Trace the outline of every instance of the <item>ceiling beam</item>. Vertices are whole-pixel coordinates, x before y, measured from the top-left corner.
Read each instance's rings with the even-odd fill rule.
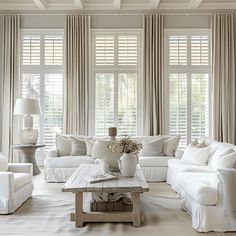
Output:
[[[74,0],[74,2],[77,8],[79,9],[83,9],[84,7],[84,5],[83,0]]]
[[[117,10],[121,9],[121,0],[114,0],[114,8]]]
[[[190,0],[190,1],[189,5],[191,9],[195,9],[199,7],[203,1],[204,0]]]
[[[46,0],[33,0],[35,4],[38,8],[42,10],[46,10],[48,8],[48,4],[47,4]]]
[[[150,9],[157,9],[159,7],[160,1],[161,0],[150,0]]]

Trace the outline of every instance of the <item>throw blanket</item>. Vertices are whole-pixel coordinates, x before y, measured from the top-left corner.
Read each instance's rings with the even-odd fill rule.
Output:
[[[125,204],[132,204],[132,203],[131,199],[130,194],[126,193],[121,193],[115,192],[117,193],[92,193],[92,202],[115,202],[121,199],[122,199]]]
[[[220,169],[219,172],[221,179],[222,177],[223,185],[223,206],[225,215],[232,216],[235,218],[236,218],[236,169]]]

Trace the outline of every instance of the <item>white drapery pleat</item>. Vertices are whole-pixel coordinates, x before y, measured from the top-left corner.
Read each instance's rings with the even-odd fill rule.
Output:
[[[163,15],[155,14],[150,15],[144,15],[144,60],[143,64],[144,72],[143,84],[141,93],[143,98],[143,135],[154,135],[161,134],[165,133],[164,96],[167,96],[164,93],[163,63],[164,38]]]
[[[89,56],[90,34],[90,16],[84,15],[67,15],[65,21],[64,46],[65,47],[64,54],[65,77],[64,90],[64,116],[63,127],[64,133],[71,134],[75,134],[88,135],[89,129],[89,96],[90,92],[89,85],[90,87],[89,78]]]
[[[233,14],[214,14],[212,17],[212,60],[213,64],[212,67],[213,89],[213,138],[219,141],[232,143],[236,144],[236,132],[235,134],[236,125],[235,121],[236,115],[236,98],[235,65],[235,52],[234,29],[234,18]]]
[[[9,162],[18,161],[13,156],[12,150],[11,148],[12,144],[17,142],[18,136],[17,132],[18,128],[18,117],[13,116],[14,107],[16,98],[20,95],[20,86],[19,63],[20,35],[20,15],[3,15],[3,50],[2,48],[3,55],[2,62],[3,60],[3,69],[2,73],[3,83],[3,100],[2,129],[2,151],[8,158]]]

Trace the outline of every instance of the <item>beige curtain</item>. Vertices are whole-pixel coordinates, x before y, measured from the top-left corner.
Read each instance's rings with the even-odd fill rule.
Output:
[[[236,127],[235,123],[236,113],[236,98],[235,65],[235,52],[234,29],[234,19],[233,14],[216,14],[212,16],[212,60],[213,96],[213,136],[216,140],[225,142],[236,143]]]
[[[2,131],[2,151],[8,158],[10,163],[16,160],[13,157],[11,146],[16,142],[17,138],[17,117],[14,117],[13,114],[14,106],[16,97],[19,95],[20,90],[20,86],[19,65],[20,33],[20,16],[16,15],[3,15],[3,45],[2,52],[3,69],[2,73],[3,95],[3,100]]]
[[[65,59],[64,63],[65,67],[64,100],[64,123],[63,127],[65,133],[70,134],[78,134],[87,135],[89,127],[89,47],[90,41],[89,37],[90,27],[90,17],[86,15],[67,15],[65,21],[65,33],[64,37],[65,41]]]
[[[145,15],[144,18],[144,65],[143,92],[143,123],[143,135],[155,135],[165,133],[164,106],[164,96],[166,96],[164,93],[163,63],[164,40],[163,15],[154,14],[150,15]]]

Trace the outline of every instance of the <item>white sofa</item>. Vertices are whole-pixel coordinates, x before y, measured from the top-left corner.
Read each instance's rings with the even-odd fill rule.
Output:
[[[225,214],[224,202],[231,197],[231,193],[226,189],[235,188],[236,184],[236,172],[235,168],[236,162],[233,169],[218,169],[214,168],[214,164],[215,160],[214,155],[218,152],[222,152],[230,148],[236,151],[236,146],[232,145],[233,144],[222,143],[212,140],[206,138],[204,141],[206,146],[210,148],[210,152],[206,166],[201,166],[195,165],[185,160],[177,159],[172,159],[168,161],[168,170],[167,181],[172,187],[176,191],[181,195],[181,208],[191,215],[192,219],[192,227],[200,232],[216,231],[220,232],[231,231],[236,231],[236,209],[231,209],[233,213],[235,210],[235,217],[229,214]],[[229,170],[232,177],[233,186],[227,187],[227,181],[223,181],[222,175]],[[234,207],[236,208],[236,202]]]
[[[95,159],[88,155],[76,156],[69,155],[63,156],[59,154],[58,148],[55,148],[49,151],[47,157],[44,161],[45,173],[44,177],[46,182],[66,182],[71,175],[80,164],[88,163],[94,163]],[[158,156],[145,156],[139,155],[139,163],[147,180],[147,181],[154,182],[166,181],[167,176],[168,160],[176,158],[173,156],[166,156],[162,155]],[[143,142],[143,140],[148,141],[146,142],[151,142],[159,138],[161,136],[147,136],[143,137],[133,137],[139,142]],[[89,138],[94,141],[102,139],[101,138],[91,137]],[[174,136],[163,136],[164,141]],[[103,139],[108,140],[108,138],[102,138]]]
[[[32,196],[33,186],[32,180],[33,172],[33,168],[32,164],[24,163],[9,163],[8,165],[8,169],[5,171],[1,171],[0,174],[0,214],[7,214],[12,213],[23,204],[26,200]]]

